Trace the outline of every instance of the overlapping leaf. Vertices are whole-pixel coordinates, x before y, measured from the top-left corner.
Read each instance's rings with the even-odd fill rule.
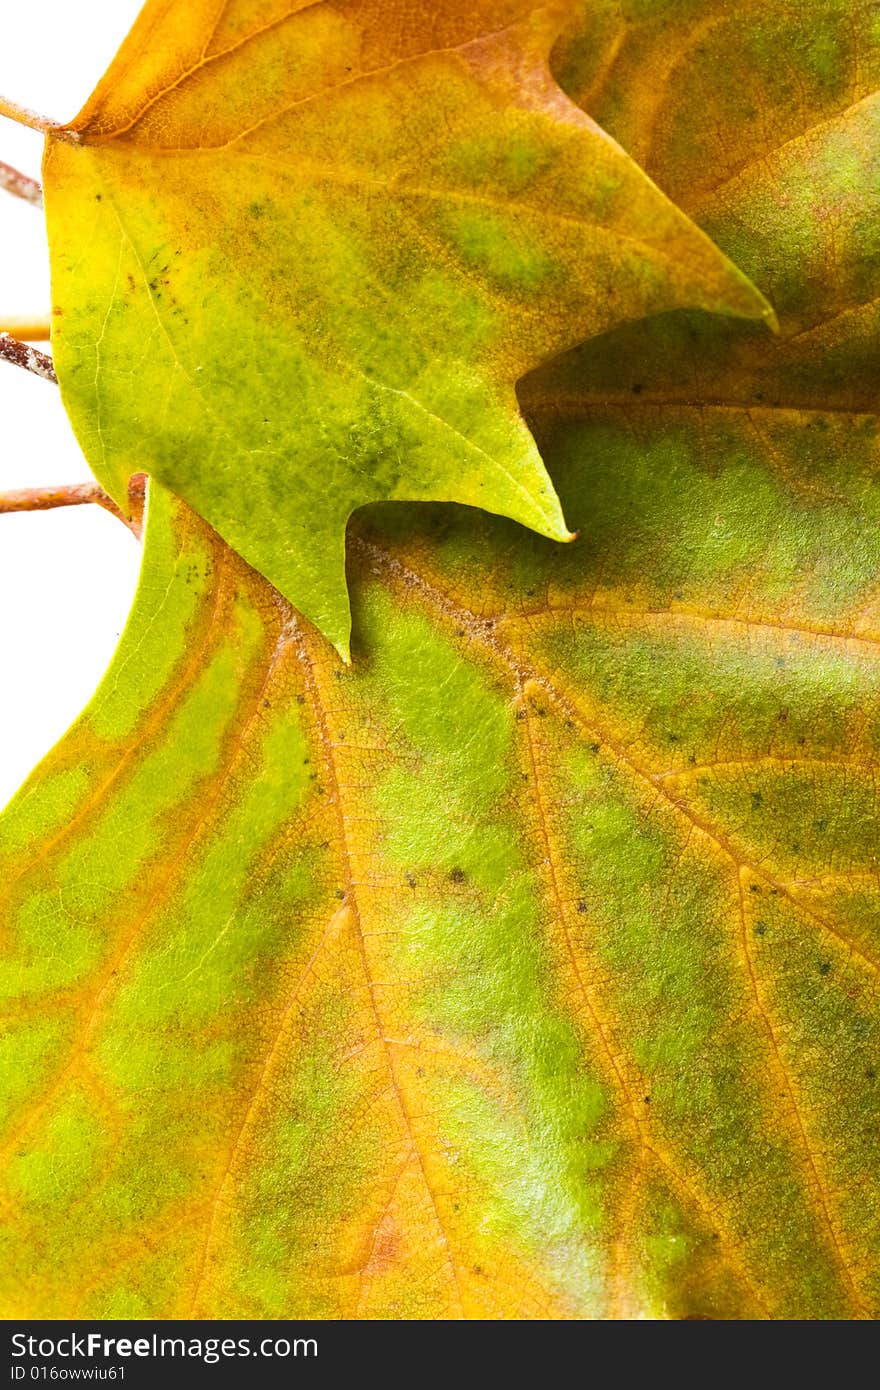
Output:
[[[143,581],[128,633],[94,705],[18,796],[0,826],[5,968],[2,1306],[11,1314],[155,1316],[852,1318],[880,1313],[880,1060],[877,758],[880,750],[880,499],[870,371],[875,209],[855,173],[868,164],[873,8],[812,7],[811,53],[838,56],[837,81],[807,82],[803,17],[778,2],[769,7],[654,6],[645,24],[609,5],[600,84],[604,119],[654,103],[657,131],[675,131],[679,101],[690,108],[696,146],[717,127],[699,63],[762,74],[725,134],[724,215],[712,229],[729,250],[758,246],[750,270],[775,285],[784,314],[780,346],[684,315],[610,336],[525,386],[531,419],[578,542],[564,548],[463,509],[375,507],[357,522],[352,551],[358,642],[352,671],[188,510],[159,487],[151,491]],[[614,88],[633,51],[645,78]],[[681,95],[644,56],[652,50],[675,72]],[[575,82],[576,35],[561,68]]]
[[[880,228],[876,192],[880,175],[880,5],[813,0],[806,24],[802,7],[779,0],[767,5],[699,0],[686,6],[666,2],[644,11],[614,0],[583,6],[583,24],[566,35],[556,55],[558,69],[569,86],[704,228],[762,284],[777,310],[782,330],[777,338],[699,315],[674,314],[607,337],[536,376],[522,391],[526,401],[571,399],[579,411],[587,404],[605,447],[629,449],[636,435],[642,449],[696,448],[719,467],[734,467],[743,456],[763,457],[789,478],[794,493],[807,488],[832,503],[840,474],[858,468],[869,477],[876,466],[876,415],[880,375]],[[735,82],[717,80],[722,63],[738,74]],[[847,569],[860,577],[857,540]],[[793,571],[788,589],[799,602],[798,575]]]
[[[73,125],[50,139],[45,171],[56,314],[53,343],[64,399],[90,464],[121,506],[130,473],[146,469],[185,499],[346,653],[350,623],[344,572],[345,525],[353,509],[384,498],[451,499],[502,513],[559,540],[569,533],[533,441],[519,414],[513,386],[520,375],[551,354],[624,321],[681,304],[762,318],[767,303],[555,84],[546,65],[550,45],[573,6],[570,0],[464,0],[431,7],[409,0],[199,0],[152,0],[95,95]]]

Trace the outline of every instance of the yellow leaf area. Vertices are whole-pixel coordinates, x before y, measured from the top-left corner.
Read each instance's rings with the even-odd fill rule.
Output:
[[[130,474],[146,470],[184,499],[347,655],[351,620],[344,571],[346,523],[355,508],[382,499],[450,500],[503,514],[560,541],[571,537],[514,393],[518,377],[555,353],[633,318],[684,305],[763,320],[773,313],[750,283],[556,84],[546,62],[553,40],[579,7],[573,0],[461,0],[434,6],[405,0],[152,0],[81,116],[50,135],[44,169],[53,279],[53,352],[66,407],[95,475],[122,507]]]
[[[12,803],[2,823],[2,1306],[6,1315],[391,1318],[845,1318],[875,1315],[880,1304],[878,919],[876,768],[878,733],[877,483],[841,476],[838,534],[817,531],[814,501],[763,460],[743,476],[717,472],[695,451],[648,462],[591,451],[588,425],[549,423],[539,433],[568,511],[590,536],[563,550],[490,518],[437,507],[421,529],[402,507],[375,510],[351,543],[358,633],[353,671],[172,495],[151,489],[142,586],[117,659],[89,710]],[[875,550],[872,578],[832,596],[823,575],[848,568],[848,525]],[[796,616],[778,598],[782,536],[805,573]]]
[[[119,653],[93,703],[0,819],[0,1096],[0,1307],[7,1316],[854,1319],[880,1315],[880,888],[876,772],[880,747],[880,481],[876,461],[876,5],[771,4],[595,2],[555,51],[559,77],[675,194],[779,301],[781,340],[683,311],[611,333],[524,381],[521,396],[577,542],[565,547],[464,507],[376,505],[351,524],[350,554],[356,625],[352,668],[172,492],[151,484],[142,583]]]
[[[880,226],[876,197],[880,166],[880,4],[813,0],[805,7],[786,0],[691,0],[639,6],[620,0],[597,0],[565,35],[554,56],[560,79],[746,271],[757,278],[777,309],[781,331],[776,338],[698,314],[673,314],[611,334],[541,371],[523,386],[523,400],[589,411],[598,428],[648,449],[674,447],[676,437],[698,438],[718,467],[736,468],[744,456],[764,455],[784,472],[795,455],[801,465],[798,486],[815,496],[819,526],[836,498],[841,459],[873,476],[877,459],[877,403],[880,386]],[[725,64],[737,80],[718,80]],[[798,588],[796,560],[788,584]]]

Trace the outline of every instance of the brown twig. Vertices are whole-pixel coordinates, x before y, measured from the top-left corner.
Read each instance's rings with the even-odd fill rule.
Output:
[[[129,501],[132,517],[126,517],[109,495],[96,483],[67,484],[54,487],[22,489],[0,492],[0,515],[21,512],[43,511],[62,507],[89,504],[97,504],[118,518],[140,539],[142,529],[146,474],[134,474],[129,481]]]
[[[43,197],[41,185],[35,180],[0,160],[0,188],[38,208],[43,208]]]
[[[20,367],[44,379],[57,384],[52,357],[32,347],[7,333],[0,333],[0,358]]]

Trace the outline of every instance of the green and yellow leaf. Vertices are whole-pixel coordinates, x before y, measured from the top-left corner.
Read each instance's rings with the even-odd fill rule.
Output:
[[[571,0],[461,0],[431,7],[412,0],[198,0],[152,0],[82,115],[49,138],[45,169],[55,311],[53,349],[65,404],[95,475],[122,507],[131,473],[146,470],[181,496],[347,654],[350,622],[344,567],[346,521],[355,509],[376,499],[449,499],[503,514],[558,540],[570,538],[559,504],[515,399],[516,379],[548,356],[625,321],[683,304],[764,319],[771,310],[749,283],[556,85],[546,63],[551,44],[574,7]]]
[[[565,83],[727,252],[761,281],[779,315],[780,333],[776,337],[699,314],[672,314],[606,336],[534,375],[521,391],[529,409],[544,400],[589,416],[602,447],[624,452],[698,451],[719,469],[734,470],[752,458],[772,463],[796,493],[814,494],[818,525],[835,526],[835,500],[844,475],[873,477],[877,467],[877,411],[880,389],[880,229],[876,193],[880,176],[880,5],[811,0],[806,24],[804,7],[782,0],[765,5],[727,0],[665,0],[649,7],[601,0],[584,6],[582,23],[567,34],[555,57]],[[844,588],[864,578],[866,537],[854,536],[844,571],[827,580]],[[802,577],[794,556],[782,583],[798,604]],[[738,74],[737,82],[718,82],[722,63]]]
[[[876,457],[876,7],[813,3],[810,26],[783,0],[759,5],[596,3],[556,53],[562,79],[780,303],[781,340],[684,312],[608,334],[523,383],[523,401],[577,541],[567,548],[466,508],[374,506],[351,524],[356,644],[352,669],[181,500],[152,483],[141,588],[120,651],[93,703],[0,820],[2,1073],[0,1305],[9,1316],[850,1319],[880,1316],[880,810],[880,479]]]
[[[554,425],[540,435],[568,512],[590,535],[565,551],[497,523],[444,512],[414,541],[413,518],[377,517],[353,541],[359,646],[349,673],[279,597],[166,492],[152,491],[141,593],[118,657],[94,703],[5,814],[0,858],[5,936],[3,1307],[47,1316],[590,1317],[840,1318],[876,1314],[880,1301],[877,861],[878,622],[875,579],[832,592],[823,576],[846,568],[850,533],[877,549],[878,485],[842,478],[836,534],[816,528],[816,503],[763,461],[721,474],[698,456],[606,457],[580,425]],[[805,577],[798,619],[780,606],[778,578],[794,554]],[[734,600],[748,592],[758,619]]]

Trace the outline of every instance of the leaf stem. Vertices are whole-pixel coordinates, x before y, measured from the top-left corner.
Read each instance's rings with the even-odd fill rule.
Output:
[[[0,515],[24,512],[44,511],[69,506],[97,504],[119,519],[139,538],[141,534],[146,478],[145,474],[134,474],[129,483],[129,498],[132,516],[127,518],[117,505],[97,483],[66,484],[53,487],[20,489],[0,492]]]
[[[38,208],[43,208],[43,197],[41,185],[37,181],[4,162],[0,161],[0,188]]]
[[[0,332],[0,359],[10,362],[44,379],[57,384],[57,379],[51,357],[6,332]]]
[[[19,489],[0,492],[0,514],[20,512],[49,510],[61,507],[95,503],[105,506],[110,500],[97,483],[81,483],[79,484],[64,484],[52,487]]]
[[[6,335],[25,343],[40,341],[49,341],[51,334],[51,324],[49,315],[37,316],[35,315],[27,318],[7,317],[0,315],[0,335]]]
[[[48,134],[58,129],[58,123],[50,120],[0,95],[0,115],[8,118],[20,124],[44,134]]]

